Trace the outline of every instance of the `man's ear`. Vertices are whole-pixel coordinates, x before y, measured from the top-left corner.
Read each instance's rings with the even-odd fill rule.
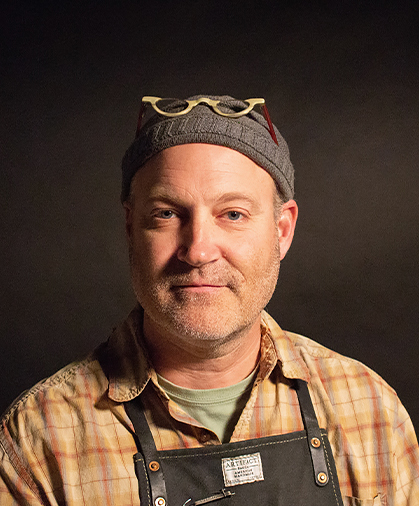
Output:
[[[132,232],[132,222],[133,208],[131,204],[127,202],[123,202],[123,206],[125,210],[125,226],[126,234],[128,242],[129,243],[131,242]]]
[[[280,257],[281,261],[284,258],[290,247],[293,239],[294,233],[298,215],[298,208],[297,203],[293,200],[289,200],[282,205],[281,213],[277,221],[278,233],[278,237],[280,249]]]

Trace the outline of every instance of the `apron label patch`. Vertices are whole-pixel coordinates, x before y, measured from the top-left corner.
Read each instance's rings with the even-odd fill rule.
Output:
[[[229,458],[222,458],[222,468],[225,487],[233,486],[241,484],[250,483],[257,481],[263,481],[264,479],[260,452],[252,454]]]

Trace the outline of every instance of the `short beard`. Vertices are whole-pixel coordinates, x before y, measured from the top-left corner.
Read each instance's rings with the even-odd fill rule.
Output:
[[[254,323],[271,298],[275,289],[280,266],[280,252],[279,245],[277,241],[263,273],[256,269],[255,277],[245,280],[240,272],[226,265],[205,265],[199,268],[195,268],[179,263],[169,266],[157,281],[150,276],[150,269],[143,262],[141,252],[136,254],[132,245],[129,251],[133,286],[137,299],[152,322],[164,332],[193,341],[205,341],[209,349],[216,349],[245,333]],[[212,295],[202,294],[187,294],[181,291],[176,292],[173,287],[187,284],[198,278],[216,284],[225,285],[231,293],[226,296],[228,301],[232,295],[233,306],[238,302],[232,313],[222,300],[218,306]],[[242,297],[242,287],[245,282],[250,283],[253,289],[252,296]]]

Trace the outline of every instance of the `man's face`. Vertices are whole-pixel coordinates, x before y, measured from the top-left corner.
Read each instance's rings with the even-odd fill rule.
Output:
[[[274,200],[275,184],[270,175],[245,156],[229,148],[206,144],[187,144],[169,148],[154,156],[137,172],[132,184],[132,197],[126,209],[132,280],[137,299],[143,308],[151,326],[160,333],[182,340],[201,340],[220,342],[249,328],[260,318],[260,313],[271,297],[276,284],[280,262],[291,242],[296,218],[296,206],[294,202],[286,203],[280,218],[274,213]],[[288,208],[295,209],[290,215]]]

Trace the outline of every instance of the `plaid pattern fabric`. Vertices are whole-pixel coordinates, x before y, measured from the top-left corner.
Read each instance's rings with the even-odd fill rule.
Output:
[[[220,443],[215,435],[198,424],[169,399],[158,386],[155,372],[150,365],[141,343],[142,311],[137,307],[122,325],[87,360],[70,365],[21,396],[3,417],[0,432],[0,506],[18,505],[115,506],[139,505],[138,485],[134,470],[133,456],[136,451],[131,425],[122,403],[142,394],[152,432],[158,449],[193,447]],[[419,505],[419,454],[416,437],[408,415],[392,389],[376,374],[360,363],[337,354],[302,336],[282,331],[265,312],[261,329],[262,336],[260,369],[250,397],[235,428],[231,441],[236,441],[303,430],[297,397],[290,385],[291,378],[300,378],[307,381],[320,426],[327,429],[335,460],[345,505],[369,506],[376,505],[396,506]]]

